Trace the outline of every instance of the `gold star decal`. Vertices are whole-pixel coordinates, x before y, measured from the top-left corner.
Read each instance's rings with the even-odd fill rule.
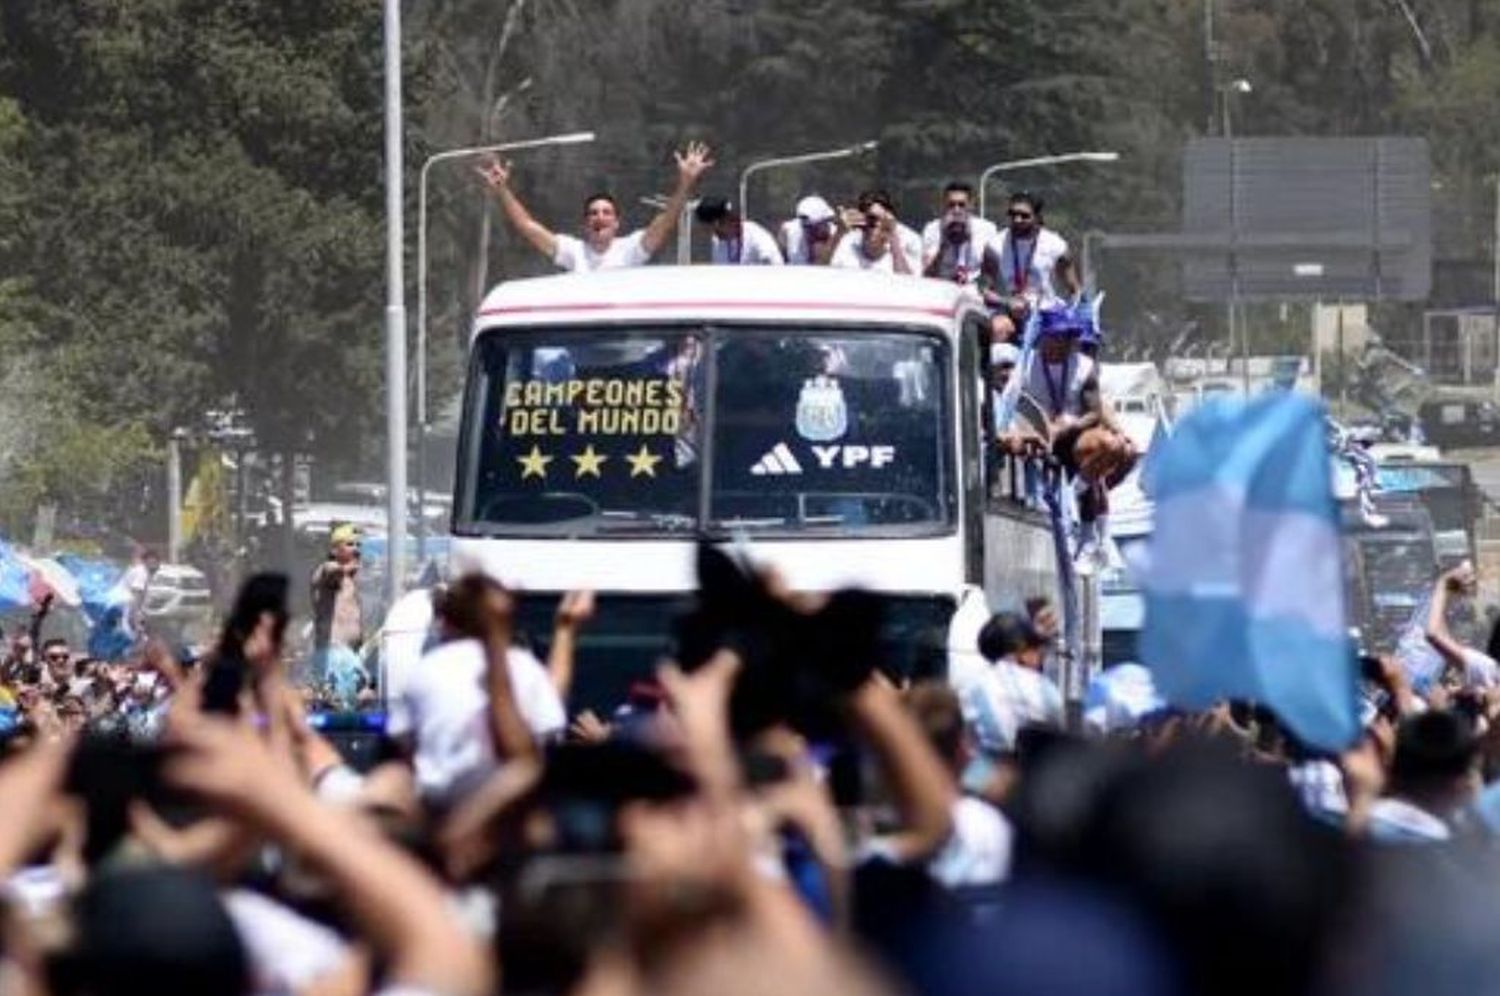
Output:
[[[533,445],[529,454],[516,458],[522,467],[522,480],[533,476],[546,479],[547,464],[552,461],[553,457],[542,454],[537,446]]]
[[[596,478],[600,477],[600,467],[608,458],[604,455],[597,453],[590,443],[582,453],[569,456],[576,465],[575,479],[590,475]]]
[[[654,478],[656,476],[655,467],[664,458],[651,453],[644,443],[639,452],[634,454],[627,454],[625,458],[630,465],[630,477],[634,478],[642,475]]]

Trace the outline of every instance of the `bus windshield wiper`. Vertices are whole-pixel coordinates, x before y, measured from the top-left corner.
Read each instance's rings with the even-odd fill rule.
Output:
[[[694,516],[678,513],[648,512],[636,510],[604,510],[599,517],[599,531],[608,533],[662,531],[675,533],[693,531],[698,524]]]

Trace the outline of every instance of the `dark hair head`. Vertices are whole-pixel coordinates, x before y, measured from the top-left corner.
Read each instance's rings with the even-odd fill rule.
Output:
[[[586,216],[591,207],[598,201],[604,201],[610,204],[617,214],[619,213],[619,206],[618,202],[614,196],[607,192],[599,191],[591,194],[585,198],[583,206],[583,211]]]
[[[857,202],[857,209],[862,212],[868,211],[870,207],[877,204],[894,214],[896,213],[895,204],[889,192],[883,189],[872,189],[860,193]]]
[[[288,601],[289,581],[285,574],[270,572],[252,575],[241,587],[225,626],[225,640],[233,640],[236,645],[241,644],[253,631],[263,614],[270,613],[275,621],[274,637],[279,641],[284,632],[288,617]]]
[[[960,180],[952,180],[947,183],[943,191],[945,198],[948,194],[957,193],[963,193],[972,197],[974,192],[974,188],[970,183]]]
[[[1026,598],[1024,604],[1026,615],[1033,618],[1043,610],[1050,607],[1052,603],[1050,597],[1045,595],[1038,595]]]
[[[1044,646],[1046,642],[1026,618],[1015,612],[1002,612],[994,615],[982,628],[977,641],[980,654],[992,663],[1018,651]]]
[[[699,201],[694,213],[697,221],[706,225],[712,225],[738,215],[732,202],[725,198],[719,197],[709,197]]]
[[[1466,718],[1450,711],[1432,710],[1406,719],[1398,729],[1392,775],[1398,785],[1410,786],[1462,777],[1472,769],[1478,755],[1478,740],[1473,724]]]
[[[1008,205],[1013,206],[1020,204],[1027,204],[1039,221],[1043,213],[1044,205],[1042,198],[1028,191],[1013,191],[1008,200]]]
[[[65,649],[68,647],[68,640],[58,637],[52,637],[45,640],[42,644],[40,648],[44,656],[50,650],[59,646]]]
[[[151,560],[160,561],[161,559],[160,552],[153,547],[145,547],[140,554],[143,561]]]
[[[957,695],[948,685],[935,681],[923,681],[912,686],[905,696],[907,708],[915,718],[929,741],[945,762],[955,766],[959,761],[965,730],[962,712]]]
[[[434,597],[434,613],[448,627],[457,634],[469,638],[483,637],[484,601],[490,594],[507,592],[505,586],[493,578],[480,573],[470,573],[456,580]]]
[[[52,992],[104,995],[150,992],[191,992],[232,994],[250,991],[249,960],[233,923],[218,896],[214,883],[205,875],[168,865],[108,871],[94,876],[75,904],[76,946],[55,965]]]

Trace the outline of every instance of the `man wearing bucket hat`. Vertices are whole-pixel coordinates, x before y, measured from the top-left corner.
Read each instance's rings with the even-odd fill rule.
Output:
[[[350,674],[359,668],[357,652],[363,640],[363,613],[357,583],[360,560],[360,535],[355,525],[341,524],[330,532],[328,557],[313,571],[311,586],[313,629],[312,677],[320,683],[336,676]]]

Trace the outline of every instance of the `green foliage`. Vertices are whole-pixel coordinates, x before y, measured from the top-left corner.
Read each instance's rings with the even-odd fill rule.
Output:
[[[1217,0],[1215,65],[1205,59],[1201,0],[517,0],[436,0],[406,6],[409,231],[413,233],[417,167],[431,151],[589,128],[597,144],[518,155],[516,184],[541,219],[568,231],[586,192],[614,189],[634,226],[649,215],[636,199],[670,183],[670,148],[691,137],[710,141],[719,161],[706,190],[731,194],[741,169],[758,158],[880,139],[877,156],[761,175],[751,185],[752,214],[774,222],[806,191],[844,202],[870,184],[891,188],[909,224],[925,221],[944,182],[1002,160],[1083,149],[1119,150],[1120,164],[1014,173],[998,181],[1035,188],[1050,202],[1049,218],[1078,244],[1085,230],[1165,230],[1176,226],[1181,142],[1217,121],[1213,85],[1244,75],[1255,89],[1232,106],[1238,134],[1420,134],[1430,138],[1442,194],[1441,255],[1484,259],[1490,251],[1488,176],[1500,170],[1500,41],[1490,0],[1413,0],[1414,25],[1388,0]],[[265,445],[352,463],[372,448],[380,405],[383,225],[380,8],[365,0],[16,0],[0,8],[0,491],[23,504],[71,487],[91,497],[149,454],[173,426],[196,424],[207,409],[243,406]],[[551,269],[502,225],[465,163],[433,173],[430,275],[433,409],[462,377],[461,341],[480,292],[495,279]],[[1172,341],[1191,312],[1178,299],[1170,261],[1111,260],[1109,314],[1149,338]],[[60,447],[101,467],[68,471],[40,452]]]

